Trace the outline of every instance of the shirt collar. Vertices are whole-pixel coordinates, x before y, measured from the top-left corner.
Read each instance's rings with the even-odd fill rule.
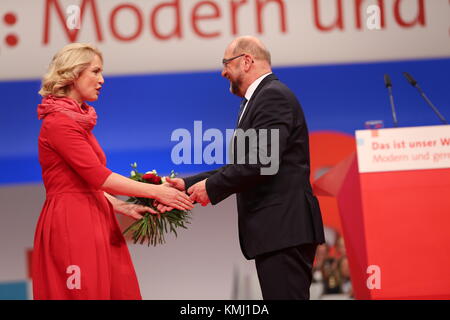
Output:
[[[245,97],[247,101],[251,101],[250,100],[255,91],[259,85],[268,75],[272,74],[272,72],[270,72],[263,75],[254,81],[248,88],[245,94]]]

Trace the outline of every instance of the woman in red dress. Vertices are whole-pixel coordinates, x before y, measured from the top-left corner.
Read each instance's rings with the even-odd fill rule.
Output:
[[[44,97],[38,108],[38,117],[43,120],[38,142],[39,156],[46,193],[46,200],[39,218],[35,235],[32,268],[33,291],[34,299],[141,299],[138,282],[126,243],[116,220],[114,211],[139,219],[143,213],[152,209],[125,203],[107,193],[152,198],[169,207],[185,210],[193,209],[192,203],[187,195],[165,185],[152,185],[137,182],[112,172],[106,166],[106,158],[92,131],[97,119],[94,108],[84,102],[97,100],[104,81],[102,74],[102,54],[95,48],[87,44],[72,43],[66,46],[54,56],[47,73],[44,77],[40,94]]]

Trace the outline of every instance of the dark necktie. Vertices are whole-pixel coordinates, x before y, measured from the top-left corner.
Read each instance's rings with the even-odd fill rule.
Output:
[[[244,97],[241,102],[240,107],[239,113],[236,126],[237,128],[239,124],[239,121],[244,110],[246,104],[248,100]]]

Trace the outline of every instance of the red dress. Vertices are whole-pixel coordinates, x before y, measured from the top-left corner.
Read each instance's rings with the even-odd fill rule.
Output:
[[[42,168],[43,180],[46,190],[46,200],[39,218],[35,235],[32,268],[33,291],[34,299],[141,299],[138,283],[125,240],[119,228],[112,206],[99,189],[111,172],[106,166],[106,158],[94,135],[80,126],[76,121],[61,112],[55,112],[48,115],[43,121],[39,138],[39,160]]]

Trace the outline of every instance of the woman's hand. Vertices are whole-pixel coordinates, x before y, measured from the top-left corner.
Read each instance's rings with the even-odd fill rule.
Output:
[[[156,200],[154,200],[153,205],[160,213],[163,213],[168,212],[174,210],[174,208],[167,206],[164,205],[160,203]]]
[[[169,207],[181,210],[190,210],[194,208],[193,204],[188,195],[180,191],[173,188],[168,184],[165,184],[156,186],[158,189],[156,192],[155,198],[159,203]]]
[[[143,215],[148,212],[152,214],[157,214],[159,213],[149,207],[144,206],[136,204],[133,204],[118,200],[121,202],[116,202],[114,205],[114,210],[118,213],[128,216],[136,220],[142,219]]]

